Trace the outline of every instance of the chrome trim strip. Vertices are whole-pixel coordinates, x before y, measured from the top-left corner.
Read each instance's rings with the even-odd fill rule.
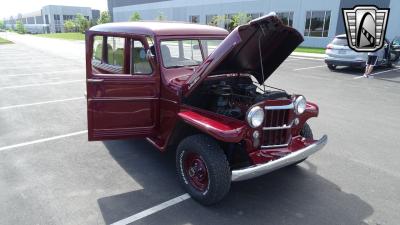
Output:
[[[257,177],[276,170],[286,166],[290,165],[308,157],[318,151],[322,149],[326,144],[328,140],[327,134],[323,136],[323,137],[314,143],[304,148],[273,161],[264,164],[256,165],[248,167],[242,169],[234,170],[232,172],[231,181],[240,181],[249,179]]]
[[[104,79],[98,79],[91,78],[87,79],[87,82],[94,83],[99,83],[104,81]]]
[[[287,144],[272,145],[262,145],[261,147],[262,149],[273,148],[287,147],[289,144],[290,143],[285,143]]]
[[[292,103],[291,103],[288,105],[272,106],[265,106],[265,109],[268,110],[275,110],[288,109],[292,109],[294,108],[294,104]]]
[[[294,120],[292,120],[292,122],[288,125],[273,127],[263,127],[263,130],[277,130],[284,129],[288,129],[292,128],[293,124],[294,124]]]

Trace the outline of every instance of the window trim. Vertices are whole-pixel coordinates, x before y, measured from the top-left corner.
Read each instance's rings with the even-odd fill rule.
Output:
[[[278,15],[281,14],[287,13],[288,15],[287,19],[287,23],[284,22],[286,21],[283,21],[286,26],[293,27],[294,19],[294,11],[287,10],[285,11],[277,11],[276,13],[278,17],[282,20]],[[290,25],[290,19],[292,19],[292,23]]]
[[[329,33],[331,18],[331,10],[325,10],[321,9],[323,10],[310,10],[306,11],[306,15],[305,18],[306,18],[304,26],[305,26],[304,32],[304,36],[306,37],[317,38],[326,38],[329,37]],[[324,12],[323,23],[322,25],[321,36],[311,36],[311,30],[312,24],[313,12]],[[329,26],[327,33],[327,36],[325,37],[324,36],[326,20],[327,12],[329,12],[330,13]],[[306,27],[307,21],[307,13],[310,12],[309,24],[308,28]],[[307,36],[305,30],[307,30],[308,34]]]

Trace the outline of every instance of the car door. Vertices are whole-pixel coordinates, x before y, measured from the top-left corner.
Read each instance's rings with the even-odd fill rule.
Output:
[[[148,137],[154,135],[155,129],[158,119],[159,80],[158,71],[155,66],[154,59],[146,56],[146,51],[149,47],[147,40],[144,36],[132,37],[115,36],[106,34],[97,34],[89,33],[87,49],[87,103],[88,125],[88,134],[89,140],[99,140],[116,139],[140,137]]]

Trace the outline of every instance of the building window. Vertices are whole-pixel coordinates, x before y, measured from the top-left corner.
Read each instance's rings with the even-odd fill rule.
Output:
[[[277,15],[282,21],[285,25],[292,27],[293,25],[293,16],[294,12],[290,12],[291,11],[287,12],[278,12]]]
[[[307,11],[306,16],[306,20],[305,27],[304,36],[319,37],[326,37],[328,36],[331,11]]]
[[[200,16],[198,15],[194,15],[196,16],[189,16],[189,22],[194,23],[199,23],[200,21]]]
[[[63,19],[64,21],[71,20],[75,19],[75,16],[73,15],[63,15]]]
[[[49,16],[47,15],[45,15],[45,23],[48,24],[49,24]]]
[[[54,16],[55,24],[60,24],[60,15],[55,14]]]
[[[250,13],[249,16],[250,16],[252,20],[260,17],[263,16],[263,13]]]
[[[213,18],[216,16],[218,16],[214,14],[212,15],[206,15],[206,24],[209,25],[214,25],[212,24],[213,22]]]

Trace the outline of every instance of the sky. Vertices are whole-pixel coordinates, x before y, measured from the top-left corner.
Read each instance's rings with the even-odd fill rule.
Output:
[[[40,10],[43,6],[48,5],[58,5],[81,6],[90,7],[93,9],[98,9],[102,11],[107,10],[107,0],[0,0],[0,19],[7,18],[11,16],[15,16],[19,13],[27,13],[36,11]]]

